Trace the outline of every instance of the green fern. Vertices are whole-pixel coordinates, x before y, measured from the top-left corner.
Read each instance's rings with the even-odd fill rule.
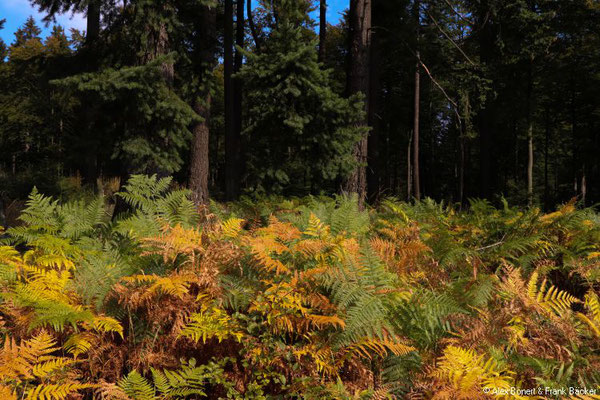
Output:
[[[118,381],[117,386],[123,390],[132,400],[153,400],[157,399],[155,388],[153,386],[149,381],[134,370],[130,372],[127,376]]]

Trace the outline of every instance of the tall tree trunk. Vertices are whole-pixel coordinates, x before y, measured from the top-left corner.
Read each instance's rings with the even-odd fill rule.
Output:
[[[533,97],[533,59],[531,59],[529,64],[528,75],[527,98],[527,123],[528,153],[527,176],[527,198],[528,206],[532,208],[533,202],[533,174],[534,158],[533,135],[533,103],[532,105]]]
[[[465,184],[465,171],[466,165],[465,142],[465,137],[461,133],[460,142],[460,158],[459,181],[459,201],[461,208],[464,204]]]
[[[87,13],[86,36],[86,44],[90,45],[94,43],[98,39],[100,32],[100,17],[101,19],[100,0],[91,0],[88,4]]]
[[[216,12],[215,8],[204,6],[202,10],[202,19],[200,28],[203,40],[199,60],[200,65],[198,67],[202,82],[201,83],[199,99],[195,100],[194,110],[203,119],[195,125],[193,131],[194,136],[192,144],[190,168],[190,178],[189,187],[192,192],[192,199],[196,205],[205,204],[209,201],[209,192],[208,183],[210,168],[209,162],[210,116],[211,107],[210,78],[215,61],[216,29]]]
[[[482,109],[479,113],[477,120],[480,139],[480,197],[491,199],[495,187],[492,174],[492,166],[493,162],[492,155],[493,140],[495,123],[494,124],[495,112],[495,101],[492,94],[488,94]],[[491,65],[494,61],[495,39],[495,34],[490,15],[490,0],[481,0],[477,17],[477,22],[479,33],[479,49],[481,62],[485,65]]]
[[[534,156],[533,133],[533,122],[530,120],[528,123],[528,155],[527,178],[527,184],[528,182],[527,191],[527,200],[529,208],[533,205],[533,176]]]
[[[413,172],[411,160],[413,134],[411,130],[409,138],[407,149],[407,202],[412,200],[412,193],[413,188],[412,181],[412,176]]]
[[[98,154],[97,149],[101,143],[94,127],[99,112],[97,103],[90,101],[86,101],[83,114],[84,126],[82,133],[90,145],[84,150],[85,156],[81,158],[85,160],[82,166],[83,181],[88,185],[95,187],[99,175]],[[99,62],[95,49],[100,33],[100,21],[101,15],[100,0],[92,0],[88,3],[87,12],[85,47],[82,56],[83,64],[86,72],[92,72],[98,70]]]
[[[577,128],[577,111],[575,94],[575,90],[573,90],[571,96],[571,102],[570,106],[571,108],[571,126],[572,156],[572,174],[574,182],[574,187],[573,196],[579,196],[577,185],[578,175],[578,164],[577,159],[580,155],[577,136],[578,135]],[[573,83],[571,87],[574,87]]]
[[[243,163],[243,155],[241,135],[242,129],[243,93],[243,83],[241,79],[237,77],[233,79],[234,94],[234,127],[235,141],[238,147],[236,163],[238,182],[241,175]],[[244,0],[237,0],[236,9],[236,46],[234,64],[234,73],[237,73],[241,70],[243,62],[243,54],[241,50],[245,48],[245,35],[244,4]]]
[[[420,25],[420,0],[415,0],[414,5],[414,9],[416,25],[416,40],[417,44],[416,55],[416,62],[414,82],[414,110],[413,133],[413,173],[414,195],[417,200],[421,200],[420,177],[420,162],[419,157],[420,137],[420,62],[421,64],[419,47]]]
[[[381,48],[380,33],[373,29],[371,35],[371,53],[370,57],[369,82],[370,82],[368,102],[368,124],[372,129],[368,136],[367,149],[368,153],[367,166],[367,193],[369,201],[373,202],[377,201],[381,191],[382,171],[382,164],[379,146],[381,129],[381,119],[380,115],[381,103],[380,99],[381,91],[381,78],[380,74],[381,56]],[[377,11],[373,9],[373,14],[376,19]],[[376,1],[372,7],[379,5]]]
[[[369,59],[371,19],[371,0],[350,0],[350,67],[347,92],[350,94],[361,93],[368,99],[369,89]],[[367,142],[367,133],[355,146],[354,153],[358,166],[347,179],[344,186],[344,190],[349,193],[357,193],[360,207],[363,207],[366,196],[366,170],[368,143]],[[359,127],[367,127],[368,104],[368,100],[365,100],[364,107],[365,115],[365,119],[359,123]]]
[[[587,182],[586,177],[585,166],[584,164],[581,182],[581,201],[583,206],[585,207],[586,203],[587,187]]]
[[[203,121],[196,124],[193,130],[194,137],[191,152],[190,177],[189,187],[192,193],[192,199],[196,205],[205,204],[209,201],[208,179],[209,173],[209,140],[210,134],[209,127],[211,100],[210,90],[207,90],[203,100],[197,100],[194,105],[194,109],[199,116],[203,118]]]
[[[550,125],[550,120],[548,107],[547,105],[545,116],[545,133],[544,156],[544,211],[548,212],[550,206],[549,201],[549,193],[548,170],[549,147]]]
[[[253,39],[255,43],[256,49],[260,51],[262,44],[255,25],[254,22],[252,10],[252,0],[246,0],[247,10],[247,15],[248,23],[251,33]]]
[[[320,62],[324,62],[326,49],[325,47],[327,31],[327,4],[326,0],[320,0],[320,8],[319,31],[319,37],[318,60]]]
[[[225,133],[225,153],[226,196],[227,200],[235,200],[239,194],[239,167],[238,163],[239,153],[239,138],[236,134],[235,125],[235,106],[233,76],[232,78],[234,64],[233,55],[233,0],[225,0],[224,19],[224,95]]]

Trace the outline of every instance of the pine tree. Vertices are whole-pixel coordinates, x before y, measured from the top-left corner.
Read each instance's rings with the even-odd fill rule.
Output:
[[[24,25],[15,32],[15,39],[8,50],[8,58],[2,67],[0,73],[0,145],[8,150],[0,157],[0,161],[11,171],[45,176],[45,180],[55,179],[60,155],[60,144],[61,127],[65,121],[65,104],[71,99],[57,97],[55,91],[49,86],[49,81],[64,74],[63,57],[71,53],[67,39],[62,28],[55,26],[49,36],[42,42],[40,35],[41,31],[33,18],[29,18]]]
[[[86,14],[87,21],[86,40],[87,44],[93,44],[98,38],[100,34],[101,15],[102,7],[112,3],[106,0],[29,0],[33,5],[37,6],[40,12],[46,13],[45,22],[50,22],[55,20],[56,15],[77,12]]]
[[[17,29],[15,33],[15,40],[13,44],[14,47],[18,47],[22,46],[31,40],[41,40],[40,37],[41,29],[37,25],[34,18],[30,15],[23,26]]]
[[[248,125],[244,132],[248,147],[247,180],[252,189],[291,193],[314,193],[323,190],[335,191],[335,187],[356,165],[351,151],[364,130],[355,127],[355,122],[363,117],[361,103],[354,97],[348,100],[341,97],[332,90],[330,72],[321,69],[317,60],[317,48],[314,32],[308,29],[309,19],[307,13],[309,1],[280,0],[272,11],[278,17],[261,51],[247,54],[247,63],[237,77],[244,81],[249,109]]]
[[[5,43],[0,37],[0,65],[3,63],[7,55],[7,48]],[[0,19],[0,30],[4,29],[4,25],[6,21],[5,19]]]
[[[51,34],[47,37],[44,43],[45,48],[47,55],[65,55],[71,52],[69,40],[66,35],[62,26],[54,25]]]

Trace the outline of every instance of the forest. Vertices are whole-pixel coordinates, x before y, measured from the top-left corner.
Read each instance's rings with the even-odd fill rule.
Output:
[[[11,33],[0,38],[0,400],[350,399],[600,399],[600,184],[600,43],[600,0],[26,0],[36,13],[12,32],[10,16],[0,15],[0,33]],[[57,22],[66,15],[83,17],[86,29],[66,28]]]

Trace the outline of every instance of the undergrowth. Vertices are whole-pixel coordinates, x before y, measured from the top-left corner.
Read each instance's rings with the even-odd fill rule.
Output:
[[[185,190],[171,190],[171,180],[135,175],[119,196],[130,205],[130,211],[115,220],[109,215],[106,198],[60,202],[33,190],[21,217],[22,225],[6,230],[0,252],[0,398],[5,399],[352,399],[458,399],[519,398],[515,395],[494,395],[502,388],[598,388],[600,360],[600,218],[592,209],[577,209],[572,201],[549,215],[535,209],[495,208],[483,201],[473,201],[467,212],[427,200],[413,205],[389,199],[374,209],[359,211],[353,198],[264,199],[196,208]],[[600,396],[573,395],[574,400]]]

